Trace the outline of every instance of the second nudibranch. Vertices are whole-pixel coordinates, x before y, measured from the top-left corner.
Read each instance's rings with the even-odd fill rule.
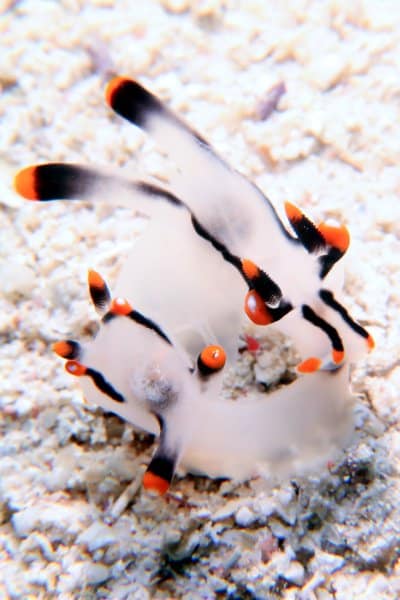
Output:
[[[24,197],[35,200],[73,199],[108,200],[148,213],[153,218],[122,269],[116,288],[116,300],[112,300],[103,279],[93,271],[89,276],[90,294],[103,319],[99,334],[86,348],[68,340],[55,345],[55,351],[67,360],[66,367],[71,374],[81,377],[87,398],[111,411],[116,412],[140,428],[160,435],[160,443],[144,478],[145,487],[165,492],[177,467],[214,476],[242,478],[265,472],[292,470],[311,459],[328,455],[347,436],[349,421],[348,365],[365,346],[372,348],[372,338],[349,314],[337,298],[336,264],[350,242],[346,228],[313,224],[299,209],[287,202],[286,213],[297,238],[289,234],[266,197],[248,181],[225,165],[210,146],[138,83],[119,77],[110,82],[106,95],[109,105],[124,117],[149,133],[182,169],[173,173],[167,190],[152,182],[126,180],[116,175],[77,165],[54,163],[26,168],[16,176],[16,189]],[[226,360],[234,361],[245,314],[258,326],[273,324],[293,337],[304,357],[297,371],[311,374],[266,396],[256,390],[240,401],[225,400],[222,391],[222,369]]]
[[[222,392],[222,372],[226,358],[223,348],[215,344],[204,347],[194,363],[188,362],[173,344],[166,330],[153,320],[135,310],[125,298],[112,298],[104,281],[98,273],[90,270],[88,279],[90,295],[101,316],[101,326],[96,338],[85,347],[69,339],[55,344],[54,351],[65,359],[67,372],[81,378],[84,392],[89,400],[109,411],[116,413],[141,428],[160,436],[158,446],[147,468],[142,482],[146,489],[162,494],[166,492],[176,471],[206,474],[212,477],[226,477],[240,479],[263,475],[273,477],[277,472],[281,477],[296,472],[304,472],[315,464],[332,457],[348,438],[351,430],[351,405],[348,387],[348,369],[344,367],[334,372],[321,372],[302,378],[267,395],[255,389],[238,402],[225,398]]]

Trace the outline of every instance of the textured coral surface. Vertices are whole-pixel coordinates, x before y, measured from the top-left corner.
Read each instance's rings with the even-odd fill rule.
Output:
[[[399,324],[400,148],[399,115],[400,7],[397,1],[295,0],[291,2],[200,0],[93,1],[67,0],[60,2],[3,0],[0,4],[0,254],[1,418],[0,461],[0,596],[6,598],[275,598],[312,599],[393,598],[400,596],[399,529]],[[126,209],[81,204],[38,206],[25,203],[13,194],[9,184],[16,169],[33,162],[55,160],[122,166],[129,173],[140,171],[163,178],[166,162],[143,133],[122,122],[104,105],[103,84],[113,72],[137,77],[194,125],[234,167],[255,180],[280,210],[284,199],[298,204],[317,221],[331,217],[347,224],[353,236],[346,264],[345,290],[347,307],[375,335],[377,349],[352,369],[352,385],[359,398],[355,405],[356,433],[353,443],[342,456],[308,478],[296,478],[275,487],[256,480],[241,485],[189,476],[175,482],[170,499],[153,499],[140,492],[141,468],[151,454],[151,438],[137,434],[119,419],[84,405],[77,382],[66,375],[49,346],[56,338],[89,336],[95,327],[95,316],[86,299],[86,268],[97,267],[111,284],[134,238],[145,224]],[[273,353],[244,354],[232,386],[243,387],[249,377],[263,385],[275,377],[277,366]]]

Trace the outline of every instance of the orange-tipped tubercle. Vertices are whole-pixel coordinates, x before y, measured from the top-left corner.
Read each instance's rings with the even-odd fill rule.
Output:
[[[14,180],[14,187],[17,193],[26,199],[35,201],[40,199],[36,189],[36,171],[37,167],[31,166],[23,169],[16,174]]]

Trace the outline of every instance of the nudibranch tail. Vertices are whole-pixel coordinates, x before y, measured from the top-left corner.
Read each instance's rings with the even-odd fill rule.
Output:
[[[117,205],[124,206],[153,215],[160,213],[160,208],[179,208],[186,209],[184,203],[173,193],[153,183],[139,180],[132,181],[117,175],[105,173],[99,170],[74,164],[62,163],[46,163],[25,168],[17,173],[14,180],[14,186],[17,192],[26,199],[40,201],[73,200],[86,200],[97,203],[105,198]]]
[[[14,186],[17,192],[26,199],[41,201],[49,201],[57,199],[84,199],[92,189],[94,184],[98,180],[99,176],[98,171],[74,164],[56,163],[45,164],[27,167],[17,173],[14,180]]]
[[[154,494],[163,495],[167,492],[173,479],[177,463],[178,452],[171,450],[166,442],[167,430],[165,420],[161,416],[157,415],[160,426],[160,436],[158,446],[143,476],[143,488]]]

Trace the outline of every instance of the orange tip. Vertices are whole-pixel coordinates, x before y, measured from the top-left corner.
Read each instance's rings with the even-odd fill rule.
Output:
[[[71,344],[67,341],[63,340],[61,341],[55,342],[52,346],[52,350],[59,356],[63,358],[67,358],[71,353],[72,349]]]
[[[285,210],[287,217],[291,222],[294,221],[298,221],[302,219],[303,217],[303,213],[293,204],[287,201],[286,201],[284,205]]]
[[[200,359],[205,366],[214,371],[220,370],[224,367],[226,360],[226,354],[224,350],[221,346],[217,345],[211,345],[204,348],[200,355]]]
[[[371,351],[372,350],[375,348],[375,343],[374,338],[370,335],[368,335],[367,340],[368,349]]]
[[[146,471],[143,477],[143,487],[148,491],[154,493],[158,495],[164,495],[168,490],[171,484],[167,480],[155,474],[150,471]]]
[[[100,274],[96,271],[91,269],[89,269],[88,274],[88,281],[89,287],[97,288],[98,289],[102,289],[106,287],[105,281],[104,280]]]
[[[258,325],[268,325],[272,323],[273,319],[264,302],[260,295],[254,290],[251,290],[246,294],[244,306],[244,309],[247,315],[252,322]]]
[[[256,278],[258,277],[260,273],[260,269],[259,268],[255,263],[248,259],[242,259],[241,261],[243,272],[246,277],[246,278],[251,280]]]
[[[297,372],[302,373],[311,373],[315,372],[319,370],[322,364],[321,360],[315,357],[311,357],[305,360],[296,367]]]
[[[321,233],[327,244],[333,247],[338,249],[343,255],[347,250],[350,243],[350,235],[348,230],[346,226],[342,225],[338,227],[328,225],[322,222],[318,227],[319,232]]]
[[[36,174],[37,166],[31,166],[23,169],[17,173],[14,179],[14,187],[17,193],[22,196],[26,199],[31,200],[38,200],[39,196],[36,189]]]
[[[332,350],[332,359],[335,364],[339,364],[343,361],[345,353],[343,352],[345,351]]]
[[[69,373],[75,376],[82,376],[86,374],[87,368],[83,365],[77,361],[73,360],[70,360],[65,363],[65,370]]]
[[[123,316],[129,315],[132,311],[133,310],[130,304],[123,298],[116,298],[112,300],[110,308],[110,312],[113,314]]]
[[[108,82],[105,92],[105,98],[108,105],[111,106],[113,105],[113,97],[114,95],[118,90],[127,80],[127,78],[119,76],[116,76]]]

